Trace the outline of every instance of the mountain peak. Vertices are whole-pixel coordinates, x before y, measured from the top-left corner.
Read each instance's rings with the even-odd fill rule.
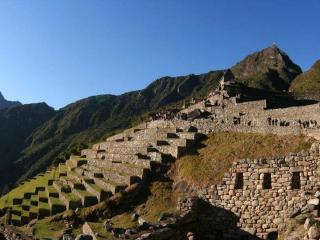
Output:
[[[292,80],[298,75],[302,73],[301,68],[291,60],[289,56],[275,44],[269,47],[253,53],[244,58],[244,59],[231,68],[236,77],[237,81],[242,83],[250,87],[267,89],[271,90],[282,91],[287,91]]]
[[[0,90],[0,101],[6,100]]]
[[[0,110],[5,108],[9,108],[21,105],[21,103],[17,101],[9,101],[5,99],[1,91],[0,92]]]

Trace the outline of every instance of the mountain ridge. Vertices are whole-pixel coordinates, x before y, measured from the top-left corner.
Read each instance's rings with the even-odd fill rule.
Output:
[[[0,109],[9,108],[19,106],[23,105],[20,102],[16,101],[9,101],[5,99],[1,91],[0,92]]]
[[[290,92],[299,93],[318,93],[319,95],[320,89],[320,60],[317,60],[312,66],[311,68],[295,78],[290,87]]]
[[[143,89],[116,95],[108,94],[88,97],[69,104],[55,112],[52,116],[33,130],[25,139],[25,144],[19,155],[11,160],[13,168],[18,169],[18,177],[12,179],[12,183],[18,180],[18,182],[30,177],[44,170],[54,162],[64,161],[74,151],[82,146],[91,144],[148,118],[148,114],[167,108],[173,108],[180,106],[194,98],[200,99],[206,96],[217,87],[224,70],[219,70],[197,75],[191,74],[184,76],[170,77],[166,76],[155,80]],[[243,86],[256,87],[270,91],[282,92],[282,87],[287,85],[301,69],[278,47],[272,46],[261,51],[249,55],[240,62],[231,68],[235,73],[239,87]],[[276,53],[281,55],[276,61],[279,66],[284,66],[286,71],[282,68],[274,68],[277,78],[269,74],[270,68],[274,66],[274,60],[267,61],[269,56],[273,57]],[[253,70],[248,67],[254,57],[256,59]],[[241,68],[247,73],[245,78],[241,72]],[[249,82],[247,76],[251,76],[251,80]],[[274,84],[278,80],[280,84]]]

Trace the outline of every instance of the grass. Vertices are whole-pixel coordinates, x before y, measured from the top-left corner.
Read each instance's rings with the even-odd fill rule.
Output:
[[[54,205],[58,205],[65,206],[65,205],[61,199],[54,197],[50,197],[49,199],[51,204]]]
[[[43,209],[50,210],[50,207],[48,203],[40,202],[39,203],[38,209],[40,209],[38,210]]]
[[[102,222],[88,222],[89,225],[93,231],[93,232],[97,233],[97,236],[96,236],[98,240],[103,240],[107,239],[108,240],[112,240],[116,239],[112,234],[106,231]]]
[[[132,213],[128,212],[130,213],[126,213],[118,215],[117,215],[111,219],[112,223],[113,223],[113,227],[120,228],[122,228],[127,229],[136,227],[138,223],[136,222],[138,221],[133,221],[131,218]]]
[[[152,223],[157,223],[160,216],[165,213],[170,214],[174,213],[176,210],[176,205],[178,197],[178,194],[172,191],[172,182],[153,182],[150,187],[150,195],[147,200],[145,204],[140,208],[139,212],[143,219]]]
[[[290,135],[286,136],[279,136],[271,134],[244,133],[230,132],[223,132],[221,133],[213,133],[208,136],[208,139],[202,142],[203,146],[197,153],[183,157],[177,160],[173,168],[173,178],[176,180],[185,180],[191,184],[202,186],[217,184],[222,178],[224,174],[231,166],[234,161],[241,159],[251,159],[269,157],[283,156],[289,153],[296,153],[303,150],[309,149],[314,140],[303,136],[294,136]]]
[[[39,175],[29,181],[25,181],[24,184],[19,185],[19,186],[0,198],[0,209],[7,207],[12,205],[12,200],[15,198],[23,198],[24,193],[34,193],[37,187],[43,187],[47,186],[48,182],[48,180],[53,179],[55,172],[55,170],[46,173],[42,175]]]
[[[315,93],[319,94],[320,86],[320,61],[317,61],[312,67],[311,69],[295,78],[290,87],[291,92],[304,93]]]
[[[49,223],[45,221],[39,221],[35,224],[33,232],[35,238],[36,237],[38,239],[42,238],[59,239],[65,227],[64,225],[61,225],[57,223]]]

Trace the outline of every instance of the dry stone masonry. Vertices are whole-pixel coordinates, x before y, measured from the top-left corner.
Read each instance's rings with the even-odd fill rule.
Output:
[[[199,101],[192,100],[192,104],[180,110],[161,113],[152,116],[150,121],[125,131],[96,144],[90,149],[83,150],[80,156],[73,156],[64,164],[60,164],[57,176],[48,180],[48,185],[44,188],[39,188],[34,192],[25,193],[23,198],[17,198],[12,201],[12,208],[2,209],[12,212],[8,220],[15,225],[23,225],[36,218],[40,219],[67,210],[90,206],[99,202],[135,183],[142,183],[151,174],[160,174],[162,170],[171,161],[185,154],[187,149],[196,141],[200,135],[212,132],[230,131],[272,133],[280,135],[289,134],[297,135],[304,134],[320,140],[320,104],[274,109],[270,109],[266,100],[244,101],[239,94],[235,94],[230,91],[235,83],[231,72],[227,71],[220,81],[219,88],[211,93],[206,99]],[[199,190],[198,194],[201,199],[215,208],[211,218],[215,239],[227,238],[248,239],[246,233],[265,239],[277,239],[277,233],[284,225],[286,219],[300,211],[302,207],[314,198],[315,191],[319,189],[319,145],[314,144],[309,151],[278,158],[266,159],[246,159],[237,161],[225,175],[221,184],[205,189]],[[195,199],[181,199],[178,204],[179,210],[190,211],[195,203]]]
[[[241,160],[234,163],[231,169],[225,175],[220,185],[209,187],[211,188],[199,190],[199,196],[213,205],[227,210],[235,214],[238,218],[237,226],[247,232],[258,236],[264,239],[269,239],[268,236],[275,234],[281,229],[285,228],[285,221],[293,214],[299,212],[306,203],[319,202],[319,199],[314,197],[315,192],[319,189],[319,144],[314,144],[310,151],[293,154],[285,157],[270,159]],[[221,218],[214,219],[213,227],[214,226],[228,235],[237,229],[226,228],[225,221],[229,220]]]
[[[71,156],[69,160],[64,164],[60,164],[58,168],[58,173],[51,179],[49,179],[46,187],[37,188],[35,192],[25,192],[23,198],[16,198],[12,200],[12,208],[2,209],[7,212],[9,217],[8,222],[18,226],[27,224],[33,219],[39,219],[68,210],[91,206],[98,203],[131,185],[137,183],[143,183],[150,173],[158,174],[166,167],[167,161],[171,161],[181,156],[190,145],[197,140],[198,133],[192,132],[185,132],[176,128],[158,128],[148,127],[145,123],[134,128],[129,129],[120,134],[114,136],[107,139],[103,142],[95,144],[91,149],[86,149],[82,151],[81,156]]]

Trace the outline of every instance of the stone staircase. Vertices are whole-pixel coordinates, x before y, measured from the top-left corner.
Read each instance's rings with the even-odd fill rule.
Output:
[[[33,219],[39,219],[62,212],[66,210],[75,209],[94,205],[131,185],[135,183],[143,183],[148,177],[150,173],[155,174],[159,173],[163,167],[167,166],[168,162],[181,156],[186,152],[187,148],[195,142],[199,136],[197,132],[189,132],[173,127],[147,127],[146,123],[139,126],[125,131],[109,138],[102,142],[93,145],[92,149],[86,149],[81,152],[81,156],[71,156],[69,160],[64,164],[60,164],[54,177],[48,180],[48,184],[44,187],[37,189],[33,192],[24,194],[22,198],[13,199],[12,206],[12,223],[18,226],[26,224]]]

